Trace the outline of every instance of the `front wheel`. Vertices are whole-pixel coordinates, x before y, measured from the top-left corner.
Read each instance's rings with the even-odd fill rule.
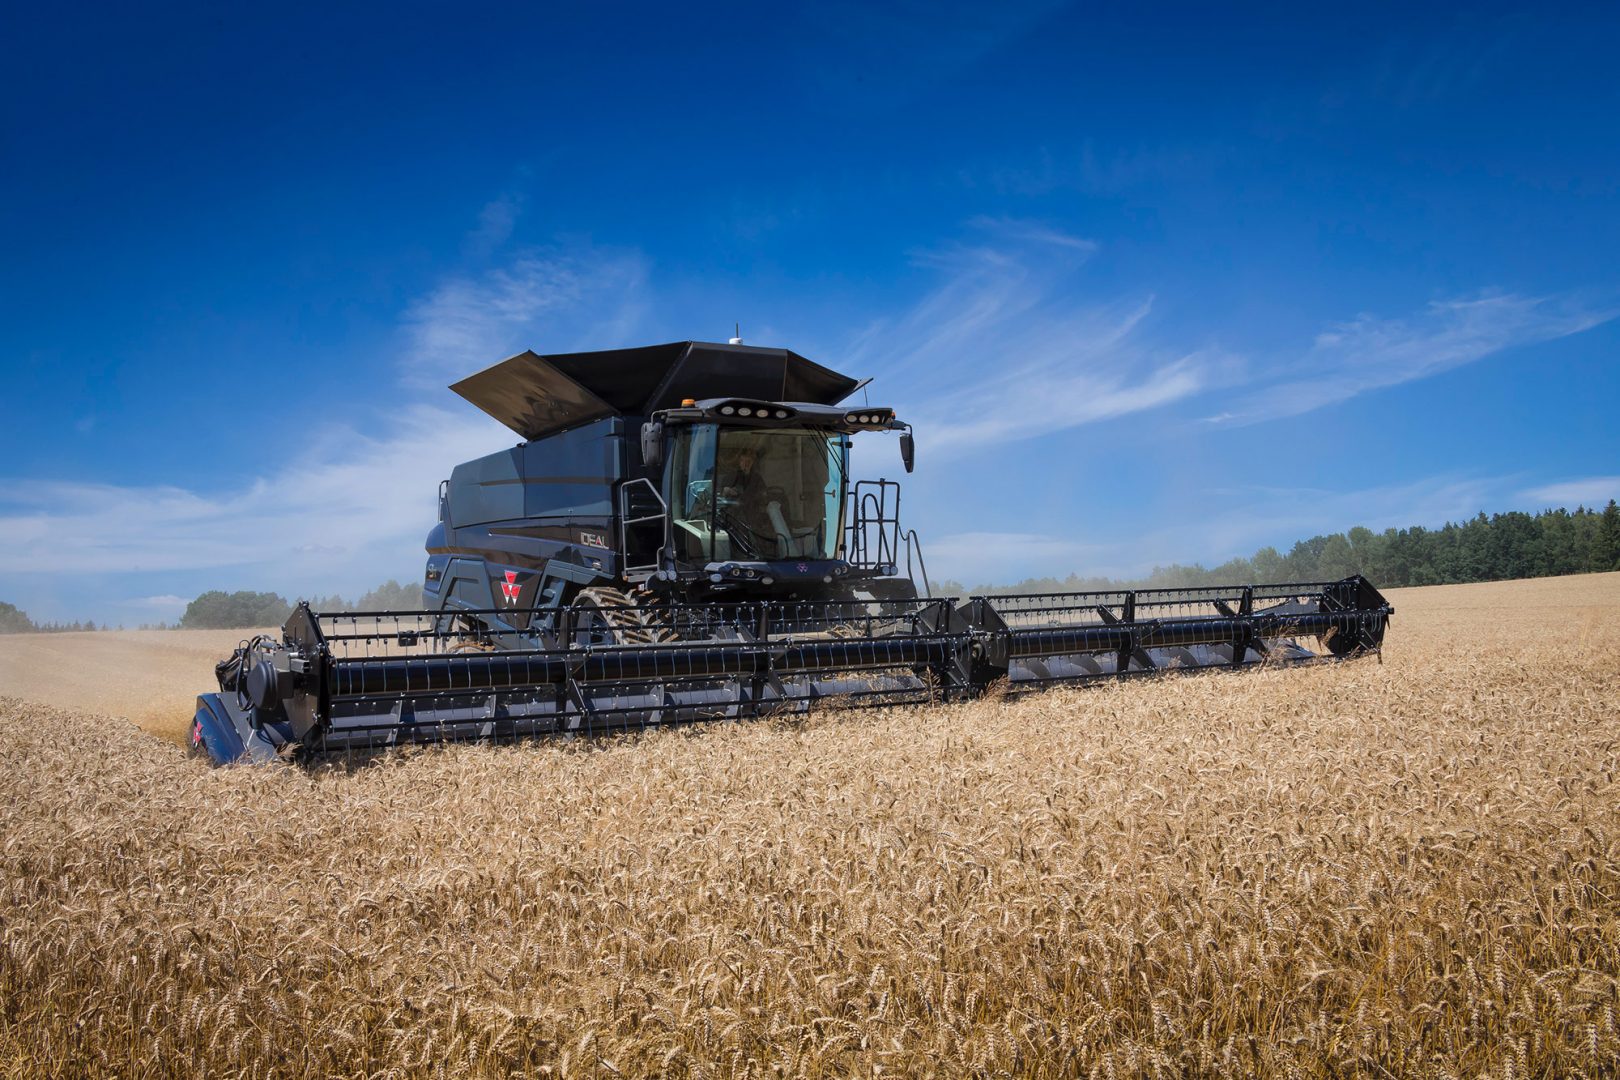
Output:
[[[662,637],[650,622],[646,611],[638,606],[634,598],[621,590],[604,586],[594,586],[582,589],[570,607],[569,641],[575,647],[653,643]]]

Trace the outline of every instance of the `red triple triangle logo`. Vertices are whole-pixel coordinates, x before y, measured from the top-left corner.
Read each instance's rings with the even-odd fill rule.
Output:
[[[501,583],[502,592],[509,603],[515,603],[518,599],[522,587],[516,582],[518,572],[509,570],[504,573],[505,581]]]

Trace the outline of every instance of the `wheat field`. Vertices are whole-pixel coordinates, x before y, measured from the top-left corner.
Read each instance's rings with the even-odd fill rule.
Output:
[[[180,743],[185,740],[198,693],[216,689],[212,665],[232,653],[235,646],[258,630],[195,630],[119,631],[0,635],[0,694],[40,702],[48,702],[71,710],[127,717],[145,730]]]
[[[1597,1077],[1617,1070],[1620,998],[1620,574],[1399,592],[1384,662],[1141,681],[942,709],[825,715],[614,740],[406,752],[362,766],[209,770],[131,722],[5,697],[0,712],[0,1058],[6,1076],[1288,1076]],[[93,687],[110,667],[77,666],[63,634],[60,680]],[[177,692],[207,688],[206,663]]]

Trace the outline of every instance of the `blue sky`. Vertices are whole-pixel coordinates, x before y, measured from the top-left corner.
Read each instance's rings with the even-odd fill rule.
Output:
[[[522,348],[555,351],[743,334],[874,380],[868,393],[919,425],[919,463],[904,502],[937,574],[975,581],[1067,572],[1126,574],[1175,560],[1214,562],[1323,531],[1421,523],[1620,496],[1620,82],[1612,77],[1616,8],[1314,11],[983,5],[483,8],[398,4],[236,12],[215,6],[14,11],[0,55],[0,365],[12,406],[0,434],[0,595],[40,617],[136,623],[171,617],[206,587],[355,594],[387,577],[415,578],[439,480],[455,462],[510,444],[510,435],[443,387]],[[898,474],[897,450],[877,436],[856,445],[864,472]]]

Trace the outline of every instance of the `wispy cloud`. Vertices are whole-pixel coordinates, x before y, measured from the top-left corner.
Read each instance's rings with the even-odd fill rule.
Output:
[[[642,261],[636,253],[581,250],[563,254],[526,251],[483,273],[450,277],[409,309],[403,329],[410,346],[400,360],[400,403],[369,425],[321,430],[302,452],[283,460],[266,459],[260,472],[227,489],[205,490],[176,485],[127,486],[13,478],[0,481],[0,549],[8,554],[0,582],[17,592],[21,578],[81,583],[99,575],[145,581],[152,575],[181,575],[199,587],[251,587],[308,593],[363,590],[387,576],[416,573],[426,532],[435,518],[435,484],[457,464],[510,444],[512,434],[472,408],[443,404],[442,382],[478,369],[535,342],[596,341],[631,335],[641,299]],[[173,608],[175,596],[151,596],[139,602],[101,596],[98,604]]]
[[[513,191],[504,193],[486,204],[479,213],[477,227],[468,235],[464,246],[469,255],[475,258],[487,258],[506,244],[511,237],[523,210],[525,198],[521,192]]]
[[[1003,216],[995,217],[981,215],[968,220],[969,227],[987,231],[1006,240],[1028,243],[1051,245],[1069,249],[1089,255],[1095,253],[1099,247],[1096,241],[1074,235],[1054,226],[1040,222]]]
[[[1287,369],[1312,373],[1306,378],[1281,378],[1244,395],[1211,421],[1222,423],[1249,423],[1301,414],[1371,391],[1425,378],[1474,362],[1503,350],[1572,335],[1614,318],[1620,311],[1615,305],[1594,305],[1574,296],[1528,297],[1507,293],[1485,293],[1474,297],[1432,302],[1417,316],[1400,320],[1364,315],[1321,332],[1308,352]]]
[[[539,341],[565,347],[570,342],[600,347],[623,342],[642,315],[647,266],[639,252],[585,249],[567,251],[530,249],[482,273],[451,276],[409,307],[404,317],[410,340],[405,375],[414,386],[438,388]]]
[[[1620,315],[1620,302],[1572,294],[1533,297],[1496,291],[1432,302],[1411,317],[1365,314],[1324,328],[1303,352],[1270,362],[1198,343],[1167,344],[1148,330],[1155,297],[1147,295],[1125,300],[1101,298],[1082,271],[1100,245],[1043,222],[985,215],[971,220],[964,239],[913,255],[914,264],[938,274],[937,283],[898,316],[868,326],[845,353],[853,367],[879,376],[878,393],[907,396],[907,410],[934,455],[952,455],[1197,399],[1213,425],[1242,425],[1300,415],[1362,394],[1438,375],[1508,349],[1574,335]]]
[[[1230,377],[1235,358],[1208,349],[1176,353],[1147,342],[1140,330],[1153,309],[1152,296],[1117,303],[1086,299],[1074,273],[1098,248],[1093,242],[1029,221],[981,218],[972,223],[985,237],[983,242],[920,253],[915,261],[940,273],[939,283],[897,318],[867,327],[848,354],[852,368],[880,375],[882,391],[905,400],[907,418],[917,422],[919,441],[940,458],[1158,407],[1189,396]]]
[[[1610,500],[1620,499],[1620,476],[1597,476],[1554,483],[1521,492],[1522,497],[1532,501],[1540,507],[1573,509],[1578,506],[1593,508],[1605,507]]]
[[[1475,91],[1504,62],[1512,57],[1514,44],[1524,46],[1524,28],[1503,20],[1469,18],[1458,20],[1447,32],[1431,40],[1396,37],[1377,50],[1374,68],[1343,89],[1330,92],[1327,100],[1335,102],[1365,93],[1403,109],[1425,106]]]
[[[231,491],[201,492],[174,486],[134,487],[42,481],[11,481],[0,504],[0,547],[8,551],[8,573],[92,574],[255,567],[289,583],[367,580],[381,560],[395,573],[401,564],[413,566],[434,513],[433,484],[459,462],[496,448],[504,438],[499,425],[467,412],[419,406],[404,409],[385,432],[371,437],[352,430],[328,433],[319,446]],[[409,552],[408,562],[388,558],[389,551]]]

